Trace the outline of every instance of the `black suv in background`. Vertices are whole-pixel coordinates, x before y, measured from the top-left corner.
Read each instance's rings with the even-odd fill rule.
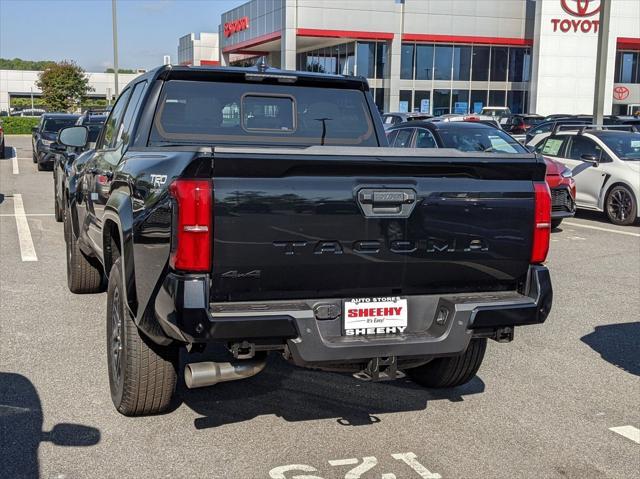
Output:
[[[450,148],[465,152],[503,153],[514,154],[520,154],[528,152],[518,141],[503,131],[492,126],[478,122],[443,122],[421,121],[396,126],[387,132],[389,146],[397,148]]]
[[[89,150],[93,149],[108,115],[108,112],[98,112],[88,111],[78,118],[76,122],[76,126],[84,126],[87,130],[87,144],[83,147],[66,147],[63,145],[52,145],[54,151],[53,155],[54,159],[53,166],[54,194],[54,211],[56,221],[62,222],[64,213],[66,193],[68,190],[68,180],[82,160],[75,161],[81,154]]]
[[[96,142],[100,132],[108,116],[108,112],[99,111],[101,112],[88,111],[81,116],[76,120],[76,125],[82,126],[86,126],[88,130],[88,146]],[[85,149],[89,149],[87,146]]]
[[[64,128],[75,125],[79,115],[59,113],[46,113],[41,116],[38,126],[33,128],[32,133],[33,162],[38,164],[38,171],[42,171],[46,167],[53,167],[54,157],[56,151],[54,146],[59,131]]]

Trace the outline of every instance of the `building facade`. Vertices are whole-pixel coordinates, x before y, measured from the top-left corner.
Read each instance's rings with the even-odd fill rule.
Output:
[[[192,33],[183,36],[179,38],[178,49],[178,63],[181,65],[191,65],[195,66],[206,65],[220,65],[220,60],[218,33],[209,33],[203,32],[198,34]]]
[[[9,112],[11,105],[11,98],[29,98],[32,94],[35,99],[41,96],[41,91],[36,85],[40,71],[14,70],[0,70],[0,112]],[[109,99],[115,97],[115,81],[113,73],[87,72],[86,74],[89,81],[89,86],[93,89],[87,96],[91,98]],[[140,73],[130,74],[121,73],[118,75],[119,91],[121,91],[134,79],[145,71],[140,69]]]
[[[384,111],[421,111],[433,114],[477,112],[484,106],[509,106],[513,112],[560,113],[591,113],[593,106],[600,0],[350,0],[344,3],[333,0],[252,0],[223,14],[219,28],[220,62],[226,65],[250,65],[265,55],[269,64],[281,68],[363,76],[367,78],[377,105]],[[608,39],[608,56],[606,112],[622,114],[640,102],[640,0],[612,0],[613,11]]]

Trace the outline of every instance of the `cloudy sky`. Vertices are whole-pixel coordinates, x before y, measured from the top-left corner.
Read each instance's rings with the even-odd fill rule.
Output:
[[[103,71],[113,64],[111,9],[112,0],[0,0],[0,58],[21,58],[27,60],[73,60],[89,71]],[[170,55],[173,62],[177,61],[177,45],[179,37],[190,32],[217,32],[221,13],[245,2],[247,0],[117,0],[117,9],[120,68],[151,68],[162,63],[163,55]]]

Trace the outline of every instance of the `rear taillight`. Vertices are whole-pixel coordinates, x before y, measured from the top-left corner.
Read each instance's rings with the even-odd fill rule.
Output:
[[[541,263],[545,261],[548,253],[550,240],[551,224],[551,197],[549,188],[546,182],[534,183],[535,195],[535,209],[534,216],[535,220],[534,225],[533,240],[531,256],[531,263]]]
[[[200,272],[209,271],[211,266],[212,224],[212,193],[211,182],[207,180],[178,179],[171,184],[169,190],[171,195],[174,199],[173,230],[170,261],[170,266],[177,270],[191,272]]]

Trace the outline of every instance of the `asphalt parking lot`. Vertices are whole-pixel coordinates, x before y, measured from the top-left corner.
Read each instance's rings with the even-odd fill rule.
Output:
[[[553,233],[549,264],[554,284],[554,308],[546,324],[517,330],[512,344],[491,343],[478,376],[466,386],[442,392],[427,391],[404,379],[388,383],[364,383],[347,375],[298,369],[273,356],[266,370],[252,379],[191,391],[181,385],[174,411],[161,416],[129,419],[118,414],[111,404],[107,374],[105,324],[106,295],[73,295],[67,289],[62,225],[54,217],[52,172],[38,172],[31,160],[30,137],[7,137],[7,159],[0,161],[0,444],[2,477],[82,478],[87,477],[168,477],[308,479],[359,478],[636,478],[640,471],[640,227],[619,227],[608,224],[600,214],[582,212]]]

